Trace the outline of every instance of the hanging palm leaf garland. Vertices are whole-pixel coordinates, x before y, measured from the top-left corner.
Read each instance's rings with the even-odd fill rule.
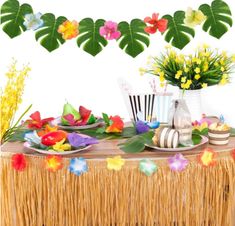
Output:
[[[141,53],[150,44],[149,35],[154,34],[158,31],[164,35],[165,41],[179,49],[183,49],[191,40],[195,35],[194,27],[198,25],[202,25],[202,29],[210,35],[218,39],[224,35],[233,24],[231,11],[228,5],[223,0],[214,0],[211,5],[205,4],[201,5],[197,11],[190,8],[186,11],[176,11],[173,15],[166,15],[159,19],[159,14],[153,13],[152,17],[146,17],[144,20],[140,19],[134,19],[129,23],[125,21],[118,23],[111,21],[106,21],[102,18],[95,21],[91,18],[82,19],[79,23],[76,21],[70,21],[65,17],[61,16],[57,17],[50,13],[43,14],[39,13],[34,13],[32,7],[28,4],[21,4],[16,0],[8,0],[1,6],[0,19],[3,31],[11,38],[17,37],[27,30],[36,30],[35,37],[40,44],[50,52],[58,48],[68,40],[77,38],[77,46],[93,56],[95,56],[102,51],[104,47],[108,45],[108,40],[116,40],[122,50],[130,56],[135,57]]]

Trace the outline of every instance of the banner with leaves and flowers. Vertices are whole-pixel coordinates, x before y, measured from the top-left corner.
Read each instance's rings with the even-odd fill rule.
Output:
[[[44,48],[51,52],[57,49],[67,41],[76,38],[77,46],[93,56],[95,56],[99,53],[108,45],[108,41],[116,40],[121,49],[130,56],[135,57],[145,50],[144,49],[150,45],[149,35],[153,35],[158,31],[162,34],[167,42],[179,49],[183,49],[191,40],[195,35],[194,27],[201,24],[203,31],[216,38],[219,39],[224,35],[233,24],[231,11],[227,3],[221,0],[215,0],[210,4],[203,4],[197,9],[188,8],[186,12],[181,10],[177,11],[172,15],[165,15],[159,18],[159,13],[153,13],[151,17],[147,17],[143,19],[134,18],[130,22],[124,21],[117,23],[110,20],[85,18],[78,22],[75,20],[70,20],[63,16],[56,16],[51,13],[47,13],[43,14],[34,12],[32,7],[28,4],[21,4],[16,0],[7,0],[1,7],[0,20],[3,27],[3,31],[11,38],[15,38],[27,30],[31,30],[35,31],[35,38]]]

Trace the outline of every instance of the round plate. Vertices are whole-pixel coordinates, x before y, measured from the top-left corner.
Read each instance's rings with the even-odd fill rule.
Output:
[[[89,145],[85,147],[78,149],[70,151],[59,152],[55,151],[49,151],[35,148],[30,146],[31,145],[27,142],[25,142],[24,144],[24,148],[25,147],[32,150],[42,154],[59,155],[68,155],[83,151],[84,150],[90,149],[89,148],[93,145]],[[79,134],[84,137],[88,137],[90,136]]]
[[[101,122],[97,122],[89,125],[79,126],[65,126],[58,124],[58,127],[61,129],[73,131],[80,130],[88,129],[93,128],[95,128],[101,125],[103,123]]]
[[[207,143],[209,142],[207,141],[209,141],[207,137],[200,135],[202,138],[201,142],[199,144],[192,146],[187,147],[171,148],[161,148],[159,147],[146,144],[144,145],[147,147],[154,149],[153,151],[162,151],[167,152],[165,151],[170,152],[178,152],[191,150],[203,145]]]

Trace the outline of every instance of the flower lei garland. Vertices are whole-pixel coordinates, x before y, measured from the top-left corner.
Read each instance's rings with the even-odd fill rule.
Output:
[[[213,167],[218,162],[216,161],[217,153],[213,149],[209,148],[205,148],[202,152],[198,154],[196,159],[200,165],[205,168],[209,167]],[[179,173],[185,170],[189,164],[189,160],[184,157],[181,153],[178,153],[173,156],[168,158],[167,162],[169,169],[173,172],[177,172]],[[68,170],[72,173],[78,176],[88,172],[89,167],[88,166],[87,160],[81,157],[77,158],[71,158],[69,163]],[[62,169],[64,166],[62,157],[57,155],[47,155],[44,160],[44,168],[51,172],[55,172]],[[154,160],[149,159],[145,158],[139,161],[138,166],[139,171],[147,176],[151,176],[158,171],[158,167]],[[12,155],[12,168],[19,172],[25,171],[28,166],[27,159],[25,155],[21,153],[17,153]],[[106,158],[107,170],[114,171],[119,171],[123,168],[125,164],[125,160],[120,156],[115,156],[111,158]],[[235,149],[229,151],[231,156],[235,161]]]
[[[228,31],[228,27],[231,27],[233,23],[229,6],[223,0],[214,0],[211,5],[202,4],[197,11],[190,8],[186,11],[176,11],[173,16],[169,15],[165,15],[159,20],[159,14],[153,13],[152,17],[146,17],[144,20],[140,19],[134,19],[129,23],[125,21],[118,23],[111,21],[106,21],[103,19],[94,20],[90,18],[82,19],[80,22],[68,20],[65,16],[60,16],[56,18],[54,14],[50,13],[43,14],[39,13],[34,14],[32,7],[28,4],[21,4],[16,0],[7,0],[1,7],[0,20],[3,25],[3,30],[11,39],[17,36],[28,30],[37,30],[35,34],[36,40],[45,48],[50,52],[60,47],[66,41],[77,37],[77,43],[78,47],[82,47],[84,51],[94,56],[101,52],[108,43],[108,40],[117,40],[120,48],[126,52],[130,56],[135,57],[145,50],[143,49],[150,45],[149,34],[154,34],[158,30],[165,35],[165,40],[176,48],[183,49],[195,35],[194,27],[198,25],[202,25],[202,29],[207,32],[212,36],[219,39]]]

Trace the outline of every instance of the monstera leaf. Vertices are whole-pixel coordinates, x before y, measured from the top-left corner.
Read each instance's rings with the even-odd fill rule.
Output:
[[[26,4],[20,5],[18,1],[16,0],[8,0],[3,4],[1,8],[1,12],[0,23],[3,24],[4,24],[3,29],[4,32],[11,38],[13,38],[19,35],[26,30],[25,26],[23,25],[24,21],[24,17],[25,15],[33,12],[32,8],[30,5]]]
[[[183,49],[190,41],[191,40],[191,36],[194,37],[195,35],[194,29],[188,27],[184,24],[185,12],[181,11],[176,11],[178,12],[175,12],[173,17],[170,15],[166,15],[162,17],[168,20],[168,28],[165,35],[165,40],[170,43],[174,46],[179,49]]]
[[[100,36],[99,31],[100,27],[104,25],[105,21],[103,19],[99,19],[94,22],[91,18],[86,18],[79,22],[79,35],[77,39],[77,44],[80,48],[82,46],[84,51],[85,51],[93,56],[95,56],[100,52],[102,51],[103,47],[104,47],[108,44],[107,40]]]
[[[130,24],[124,21],[119,23],[118,25],[118,29],[121,33],[121,37],[119,39],[119,47],[124,50],[127,54],[133,57],[135,57],[139,54],[144,51],[145,44],[148,48],[150,42],[148,37],[149,35],[143,29],[147,26],[146,25],[142,20],[138,19],[133,19]]]
[[[38,30],[37,31],[35,35],[37,41],[40,40],[40,44],[50,52],[60,47],[60,45],[64,43],[65,41],[60,33],[57,32],[58,27],[65,21],[67,20],[66,18],[61,16],[57,18],[52,14],[51,13],[47,13],[47,14],[42,15],[41,19],[44,21],[43,27],[42,27]]]
[[[203,30],[207,32],[212,36],[217,38],[218,39],[222,37],[228,30],[228,26],[232,27],[233,22],[231,16],[231,12],[228,5],[226,3],[221,0],[216,0],[212,2],[211,6],[207,5],[209,4],[204,4],[199,7],[199,8],[207,17],[207,18],[203,25]]]

